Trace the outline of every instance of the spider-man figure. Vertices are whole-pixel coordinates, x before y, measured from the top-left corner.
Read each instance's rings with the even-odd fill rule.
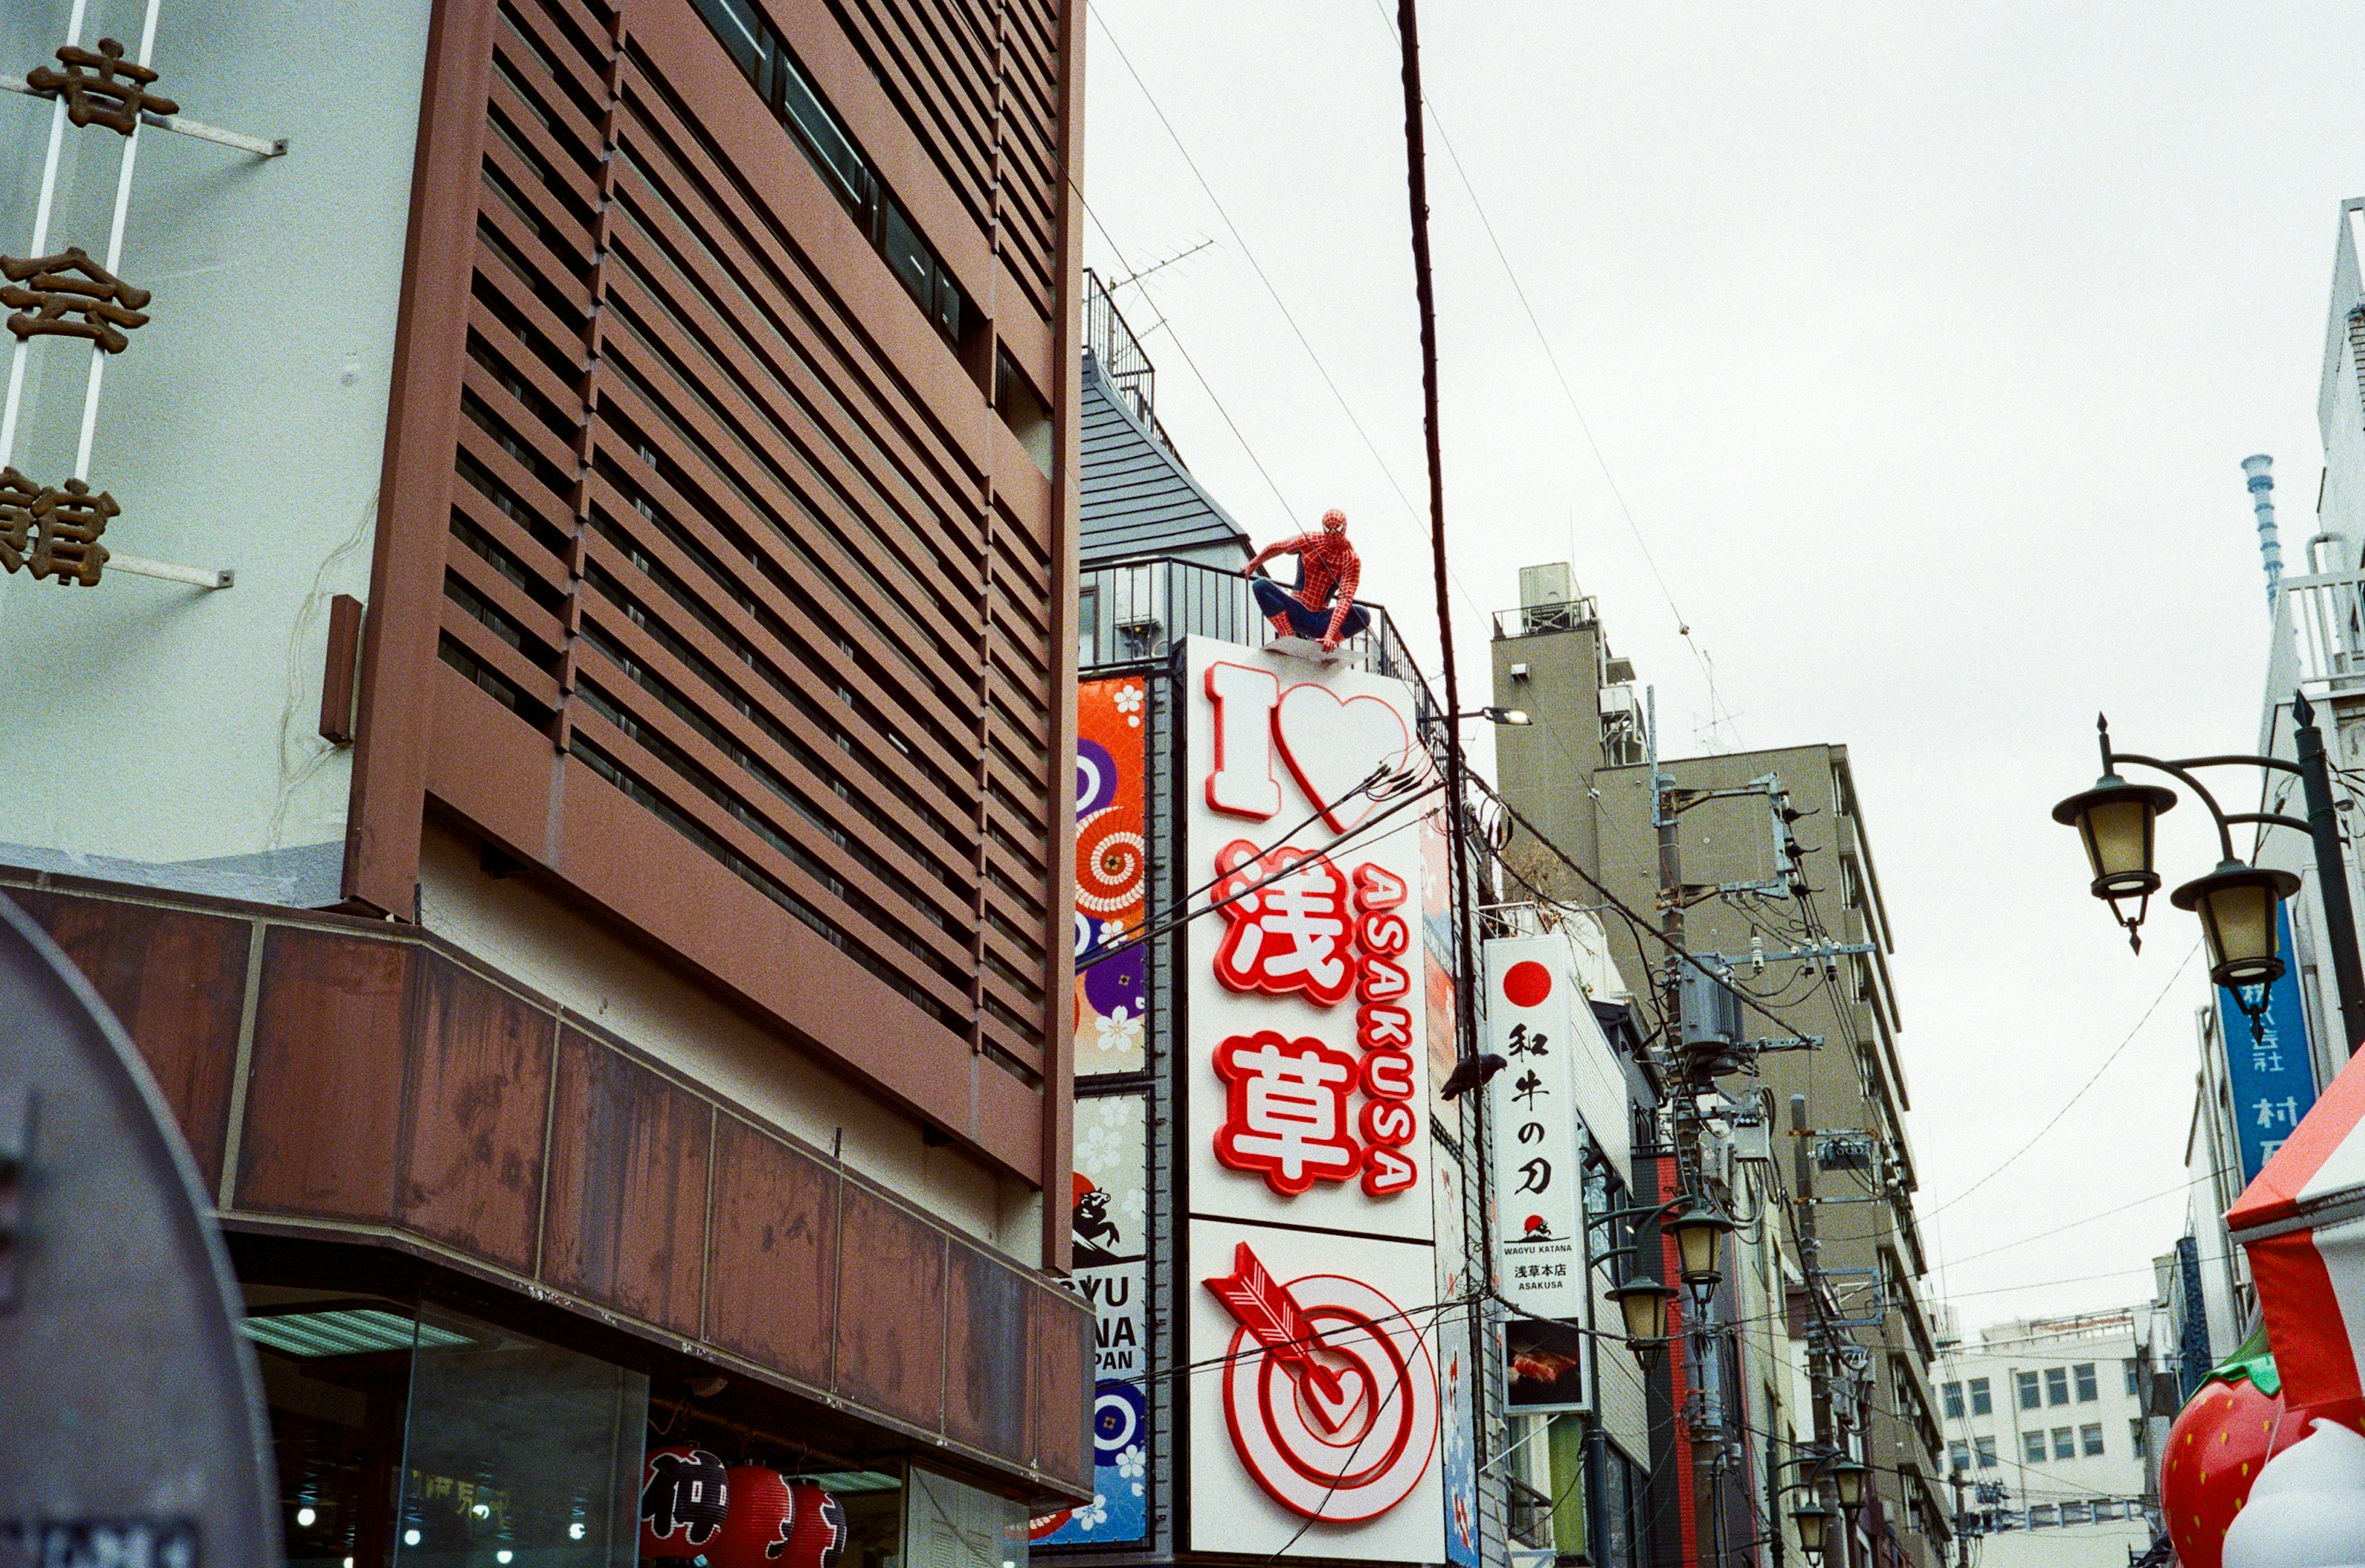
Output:
[[[1247,570],[1259,610],[1269,618],[1276,633],[1317,641],[1325,653],[1334,652],[1341,640],[1363,630],[1369,623],[1369,612],[1353,602],[1360,577],[1360,559],[1346,537],[1347,518],[1335,508],[1323,515],[1321,529],[1268,545],[1250,561]],[[1300,561],[1300,583],[1294,590],[1261,573],[1267,559],[1283,554],[1296,554]]]

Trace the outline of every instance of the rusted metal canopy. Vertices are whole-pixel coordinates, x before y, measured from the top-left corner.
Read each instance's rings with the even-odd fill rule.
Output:
[[[253,1357],[235,1327],[241,1304],[190,1156],[134,1047],[78,971],[11,900],[0,895],[0,1383],[13,1415],[0,1425],[0,1562],[150,1562],[165,1568],[275,1562],[280,1559],[269,1435]]]

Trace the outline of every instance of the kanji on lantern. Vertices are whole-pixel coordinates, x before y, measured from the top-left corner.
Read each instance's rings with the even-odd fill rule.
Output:
[[[64,70],[40,66],[28,73],[26,84],[36,95],[64,98],[69,120],[78,129],[96,124],[129,137],[144,111],[166,117],[180,113],[178,102],[145,90],[160,79],[157,71],[124,59],[124,47],[117,39],[101,39],[96,52],[69,44],[55,52]]]
[[[1354,981],[1348,950],[1348,882],[1326,856],[1285,846],[1261,855],[1254,845],[1242,839],[1227,846],[1216,857],[1216,869],[1223,874],[1215,893],[1227,927],[1214,960],[1218,980],[1231,990],[1279,995],[1295,991],[1325,1007],[1344,1000]]]
[[[109,493],[92,493],[84,480],[69,479],[63,487],[38,487],[14,466],[0,471],[0,568],[12,573],[24,568],[37,579],[54,578],[63,584],[95,587],[110,554],[98,541],[109,520],[119,514],[119,507]]]
[[[151,291],[129,286],[77,248],[36,259],[0,256],[0,273],[10,285],[0,288],[0,302],[17,311],[6,319],[7,329],[22,341],[40,334],[85,338],[110,353],[120,353],[129,345],[124,332],[146,325],[151,319],[142,309],[152,297]]]
[[[650,1557],[687,1558],[700,1555],[727,1520],[729,1494],[726,1467],[719,1456],[701,1449],[682,1446],[658,1449],[646,1455],[640,1506],[642,1555]]]
[[[1309,1037],[1291,1041],[1271,1030],[1224,1039],[1215,1054],[1214,1068],[1228,1087],[1226,1120],[1214,1136],[1216,1157],[1228,1169],[1261,1173],[1274,1192],[1287,1197],[1302,1194],[1317,1181],[1344,1182],[1358,1170],[1362,1153],[1349,1132],[1348,1095],[1357,1075],[1354,1059]]]

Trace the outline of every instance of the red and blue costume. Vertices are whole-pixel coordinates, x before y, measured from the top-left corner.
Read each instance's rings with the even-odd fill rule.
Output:
[[[1360,558],[1345,537],[1346,516],[1336,509],[1325,514],[1321,529],[1267,545],[1246,566],[1260,611],[1270,619],[1276,633],[1320,642],[1328,648],[1368,627],[1370,613],[1353,601],[1360,580]],[[1294,589],[1257,573],[1270,557],[1286,554],[1299,556],[1299,585]]]

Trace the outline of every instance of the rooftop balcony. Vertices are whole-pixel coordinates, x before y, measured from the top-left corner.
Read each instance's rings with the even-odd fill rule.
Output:
[[[1078,669],[1083,677],[1168,656],[1179,638],[1198,634],[1260,649],[1273,639],[1271,624],[1254,608],[1248,579],[1242,573],[1172,557],[1152,556],[1102,565],[1080,574]],[[1339,655],[1353,667],[1404,680],[1415,689],[1424,730],[1442,713],[1383,605],[1358,599],[1372,617],[1367,630],[1341,643]]]

